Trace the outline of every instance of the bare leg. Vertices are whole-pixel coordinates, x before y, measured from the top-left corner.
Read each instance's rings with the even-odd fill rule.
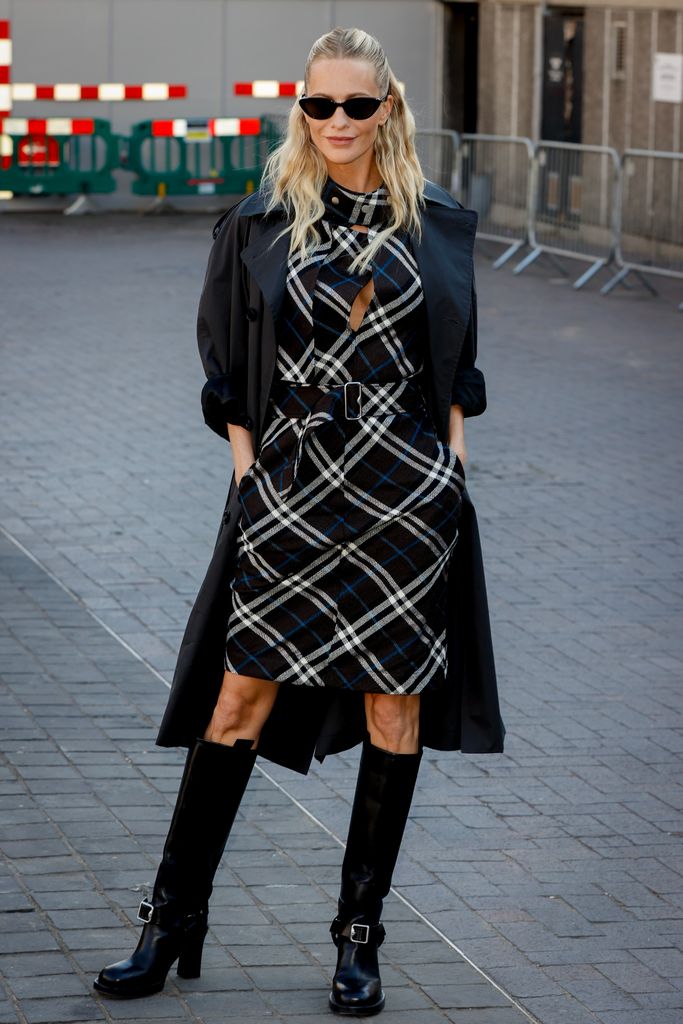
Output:
[[[274,704],[279,686],[279,682],[241,675],[226,670],[218,699],[203,738],[209,741],[231,745],[239,738],[253,738],[252,750],[256,745],[262,728]]]
[[[419,725],[420,695],[398,695],[365,693],[365,702],[366,722],[371,741],[375,746],[397,753],[417,753],[419,744]]]

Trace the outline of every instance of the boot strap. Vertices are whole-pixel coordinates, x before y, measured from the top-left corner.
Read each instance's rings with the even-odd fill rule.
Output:
[[[336,946],[338,943],[338,938],[342,936],[357,944],[367,944],[372,940],[376,947],[380,947],[385,938],[386,934],[384,926],[381,922],[375,925],[371,925],[361,922],[349,922],[345,924],[337,915],[329,928]]]
[[[138,907],[137,919],[146,924],[157,924],[163,927],[176,926],[186,928],[196,923],[205,923],[208,916],[208,908],[204,907],[180,913],[176,905],[164,904],[155,907],[149,899],[143,899]]]

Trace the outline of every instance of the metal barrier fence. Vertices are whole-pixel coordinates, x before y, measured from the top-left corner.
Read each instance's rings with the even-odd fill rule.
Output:
[[[461,145],[457,154],[456,193],[465,206],[474,209],[479,213],[478,236],[487,240],[509,244],[493,265],[499,268],[528,243],[530,235],[530,194],[533,145],[527,137],[466,134],[461,136]]]
[[[591,265],[572,285],[578,290],[599,271],[615,259],[617,243],[618,182],[620,175],[619,155],[613,148],[560,142],[540,141],[535,145],[532,167],[531,206],[529,243],[533,249],[514,269],[514,273],[520,273],[543,253],[588,261]]]
[[[555,256],[587,261],[590,267],[572,284],[578,290],[603,268],[615,263],[619,271],[600,289],[606,295],[632,272],[655,295],[647,274],[683,279],[683,153],[628,149],[621,158],[613,148],[542,140],[536,143],[525,137],[459,133],[447,130],[419,130],[416,135],[417,151],[426,174],[479,214],[478,237],[507,246],[492,266],[498,268],[527,245],[532,249],[513,269],[517,275],[543,254],[566,272]],[[112,172],[120,167],[136,174],[131,190],[137,195],[153,195],[162,204],[167,195],[240,194],[257,188],[267,155],[286,130],[287,115],[273,114],[259,119],[210,119],[147,121],[134,125],[129,138],[113,134],[110,123],[101,119],[0,119],[0,192],[7,194],[81,195],[66,212],[76,212],[91,194],[113,192],[117,184]]]
[[[650,274],[683,279],[683,153],[629,149],[622,154],[619,188],[619,218],[617,235],[616,262],[619,270],[601,289],[601,294],[607,294],[630,274],[635,273],[643,285],[654,294],[658,294],[645,275]]]
[[[457,132],[449,130],[430,130],[422,129],[417,131],[415,141],[417,153],[422,167],[427,177],[451,192],[455,192],[457,187],[455,178],[456,168],[456,159],[460,144],[460,138]]]

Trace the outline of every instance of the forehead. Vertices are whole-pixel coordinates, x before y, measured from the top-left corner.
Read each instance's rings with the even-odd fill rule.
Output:
[[[308,93],[320,93],[341,98],[358,93],[374,94],[378,86],[373,65],[368,60],[353,58],[317,58],[310,67],[307,88]]]

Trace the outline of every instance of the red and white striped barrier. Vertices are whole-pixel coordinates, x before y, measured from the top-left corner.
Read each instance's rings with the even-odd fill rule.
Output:
[[[13,142],[12,137],[6,134],[0,134],[0,169],[5,170],[10,168],[12,159],[13,149]]]
[[[85,135],[94,133],[94,119],[90,118],[73,119],[69,118],[54,118],[40,119],[7,117],[0,119],[0,134],[12,136],[39,135]]]
[[[183,84],[157,83],[128,84],[122,83],[105,83],[89,85],[74,83],[60,83],[43,85],[34,83],[13,83],[10,87],[11,99],[16,102],[23,101],[49,100],[66,102],[83,101],[93,101],[110,102],[136,100],[149,101],[160,101],[187,97],[187,86]]]
[[[0,20],[0,118],[10,113],[12,105],[11,88],[10,82],[12,59],[12,44],[10,34],[10,20]]]
[[[303,80],[292,82],[283,82],[275,80],[256,80],[249,82],[237,82],[233,83],[234,96],[248,96],[256,98],[287,98],[298,97],[304,90],[305,84]],[[402,95],[405,91],[405,85],[402,81],[398,83]]]
[[[234,95],[241,96],[251,96],[257,98],[297,97],[303,91],[304,81],[290,82],[283,82],[272,80],[256,80],[251,82],[234,82]]]
[[[250,135],[258,135],[261,130],[261,122],[259,118],[242,119],[238,118],[216,118],[198,119],[183,119],[155,120],[151,122],[151,130],[152,136],[185,138],[200,137],[216,137]]]
[[[68,102],[96,101],[101,102],[134,101],[160,101],[187,98],[188,86],[180,83],[147,82],[138,84],[122,83],[100,83],[96,84],[64,83],[43,84],[35,83],[11,83],[12,45],[10,32],[11,24],[8,19],[0,19],[0,118],[9,116],[13,102],[33,102],[42,100]]]

